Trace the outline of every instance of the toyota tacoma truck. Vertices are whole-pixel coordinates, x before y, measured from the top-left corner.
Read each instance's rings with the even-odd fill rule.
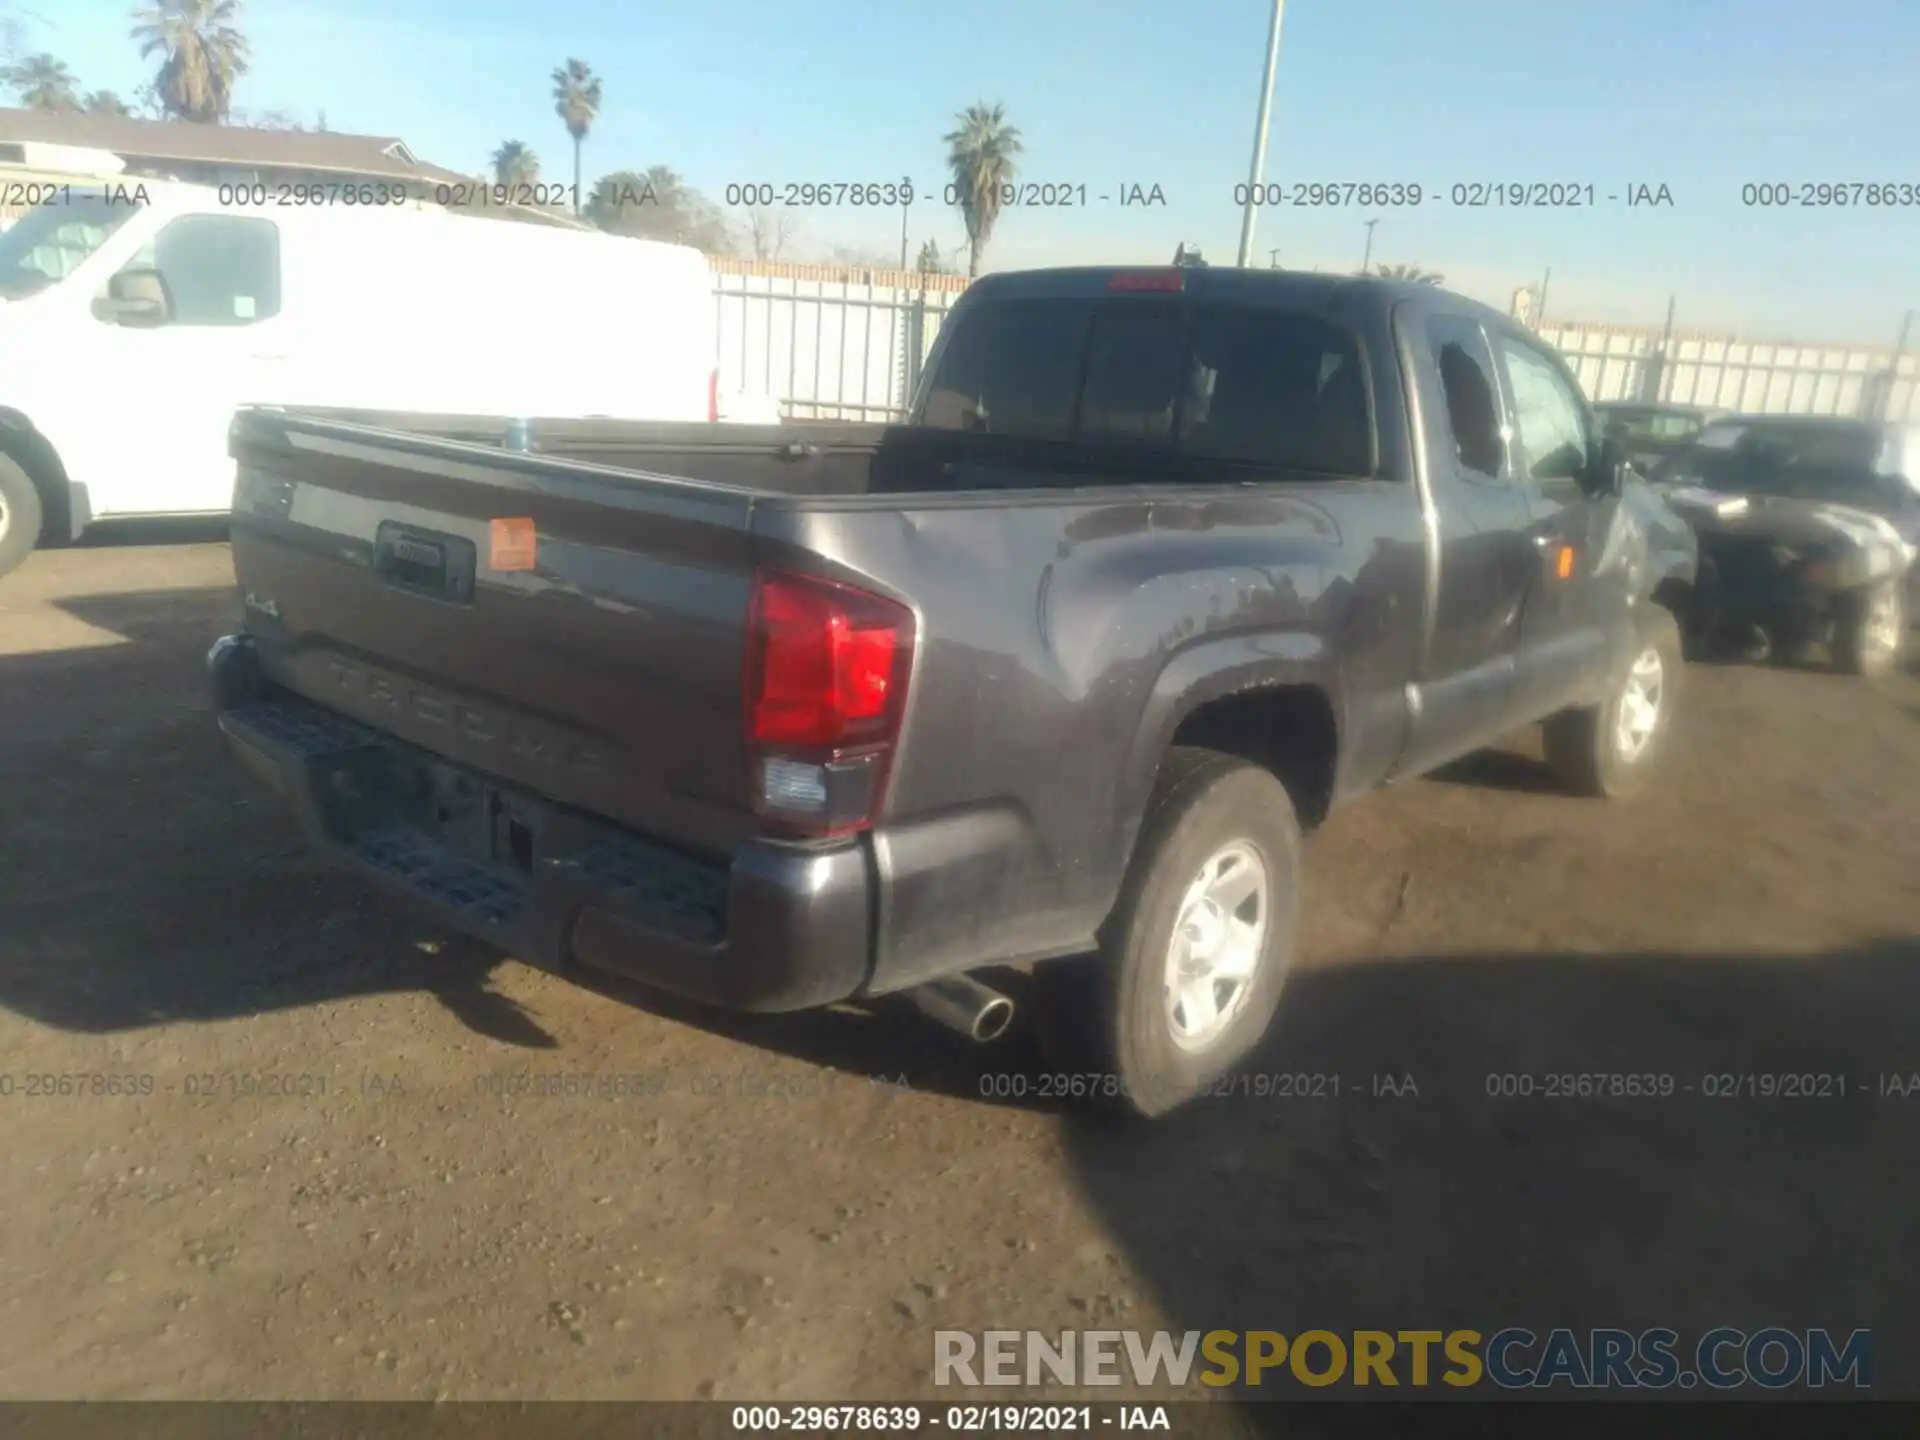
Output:
[[[906,424],[740,428],[539,420],[510,448],[491,419],[247,410],[235,417],[232,553],[246,624],[209,655],[220,725],[242,758],[286,795],[320,845],[528,963],[608,971],[717,1006],[780,1012],[899,993],[976,1040],[1005,1029],[1013,998],[980,979],[987,967],[1022,969],[1048,1061],[1084,1091],[1148,1116],[1175,1108],[1247,1057],[1277,1012],[1302,910],[1301,835],[1336,805],[1544,719],[1547,756],[1574,791],[1624,797],[1650,778],[1682,677],[1675,616],[1694,574],[1692,533],[1629,473],[1557,354],[1494,310],[1428,286],[1272,271],[1171,267],[999,273],[972,285],[941,330]]]

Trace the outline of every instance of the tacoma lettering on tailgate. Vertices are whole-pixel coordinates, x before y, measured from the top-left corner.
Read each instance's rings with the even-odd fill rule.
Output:
[[[604,773],[608,767],[604,751],[555,729],[511,718],[472,703],[362,666],[330,658],[326,665],[337,686],[350,698],[350,706],[365,715],[407,716],[434,728],[449,731],[467,744],[557,769],[593,774]]]

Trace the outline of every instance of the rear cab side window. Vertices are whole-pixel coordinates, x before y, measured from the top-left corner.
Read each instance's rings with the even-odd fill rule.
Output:
[[[1352,334],[1313,315],[1241,305],[1210,305],[1149,296],[1116,301],[1009,302],[986,305],[957,317],[930,384],[921,420],[924,426],[1065,441],[1202,460],[1344,475],[1371,475],[1376,465],[1371,398],[1360,345]]]
[[[1496,480],[1508,479],[1505,462],[1506,448],[1492,353],[1483,329],[1475,320],[1462,316],[1435,314],[1428,317],[1425,328],[1444,400],[1444,412],[1439,421],[1449,454],[1456,460],[1459,472],[1469,479]]]

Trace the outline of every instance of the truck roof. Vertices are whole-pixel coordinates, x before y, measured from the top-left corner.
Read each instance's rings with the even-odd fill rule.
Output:
[[[1441,287],[1389,278],[1276,269],[1198,266],[1101,266],[1045,268],[994,273],[974,281],[964,296],[988,299],[1053,299],[1082,298],[1110,292],[1116,276],[1151,278],[1153,289],[1163,285],[1191,297],[1320,313],[1376,306],[1383,310],[1408,302],[1453,313],[1467,313],[1488,322],[1511,324],[1509,317],[1493,307]]]

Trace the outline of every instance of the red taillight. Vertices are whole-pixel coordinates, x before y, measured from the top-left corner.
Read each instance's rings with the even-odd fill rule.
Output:
[[[878,807],[890,755],[903,715],[915,635],[913,612],[896,602],[850,586],[806,576],[757,572],[751,604],[745,691],[745,731],[754,766],[752,785],[757,810],[769,819],[807,834],[833,834],[865,827]]]
[[[720,373],[717,366],[710,371],[708,389],[708,422],[718,422],[720,418]]]
[[[1163,270],[1118,272],[1111,277],[1107,288],[1111,291],[1146,292],[1180,292],[1184,290],[1185,274],[1180,268]]]

